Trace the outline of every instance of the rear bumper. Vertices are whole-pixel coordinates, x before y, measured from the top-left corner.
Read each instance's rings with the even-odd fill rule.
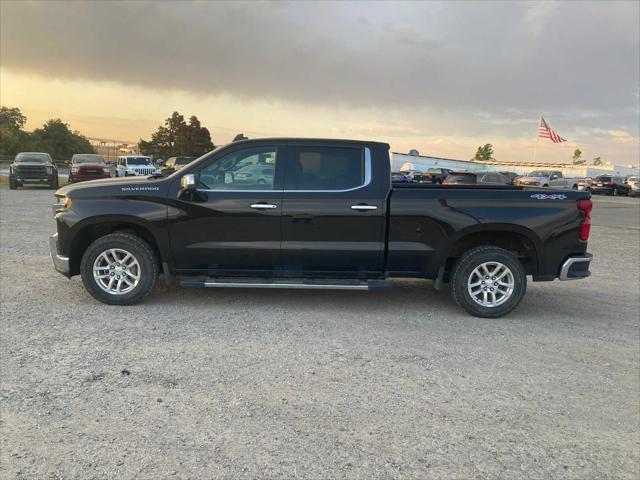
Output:
[[[60,256],[58,253],[57,244],[58,235],[57,233],[49,237],[50,255],[55,269],[62,274],[69,277],[69,257]]]
[[[562,281],[567,280],[575,280],[588,277],[592,274],[589,270],[590,263],[593,258],[592,254],[586,253],[582,255],[570,256],[563,262],[558,278]]]

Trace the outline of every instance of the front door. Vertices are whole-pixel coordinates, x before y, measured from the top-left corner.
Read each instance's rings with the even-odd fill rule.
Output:
[[[176,212],[169,214],[171,246],[176,270],[207,272],[211,275],[238,274],[271,274],[280,262],[282,198],[282,188],[278,181],[280,164],[278,148],[274,146],[254,146],[227,149],[198,171],[190,172],[199,174],[199,183],[196,191],[179,198]]]
[[[300,145],[286,158],[282,214],[282,265],[287,274],[297,276],[355,276],[363,278],[379,276],[382,270],[384,254],[384,212],[382,195],[371,181],[372,168],[370,151],[366,148],[339,145],[335,147]]]

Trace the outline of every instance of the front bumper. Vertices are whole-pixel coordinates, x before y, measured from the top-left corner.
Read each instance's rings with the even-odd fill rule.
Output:
[[[69,257],[60,256],[58,253],[57,244],[58,235],[57,233],[49,237],[50,255],[55,269],[62,274],[69,277]]]
[[[563,263],[558,277],[561,281],[570,280],[575,280],[589,277],[591,273],[589,270],[590,263],[593,259],[593,255],[586,252],[585,254],[568,257]]]
[[[70,180],[75,183],[84,181],[88,181],[101,179],[110,178],[110,174],[106,173],[102,174],[90,174],[76,173],[69,176]]]
[[[25,174],[16,173],[10,177],[20,184],[32,184],[51,183],[55,177],[55,175]]]

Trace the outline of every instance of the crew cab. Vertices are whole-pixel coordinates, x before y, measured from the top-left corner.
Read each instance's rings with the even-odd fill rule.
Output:
[[[533,186],[548,187],[577,190],[578,186],[579,178],[572,178],[564,177],[562,171],[556,170],[536,170],[525,176],[519,177],[516,181],[516,185],[527,186]]]
[[[59,185],[58,171],[57,167],[48,153],[40,152],[20,152],[15,157],[13,162],[9,168],[9,185],[10,189],[14,190],[27,184],[46,184],[52,188],[58,189]]]
[[[168,177],[117,178],[63,187],[56,192],[55,217],[58,232],[49,239],[54,268],[66,276],[80,275],[88,292],[102,302],[121,305],[138,302],[151,291],[161,271],[168,285],[178,276],[183,286],[368,290],[391,286],[393,277],[432,278],[437,289],[450,282],[454,300],[472,315],[498,318],[516,308],[526,291],[528,275],[535,281],[580,279],[589,276],[590,255],[587,251],[591,208],[590,193],[496,185],[391,184],[389,144],[363,141],[302,139],[257,139],[236,142],[217,148]],[[240,175],[251,165],[261,171],[259,176]]]
[[[141,176],[156,175],[161,173],[161,170],[154,165],[152,159],[147,156],[119,156],[116,163],[115,176],[117,177],[134,176]]]

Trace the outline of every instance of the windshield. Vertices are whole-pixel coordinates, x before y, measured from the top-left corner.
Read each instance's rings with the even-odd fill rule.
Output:
[[[72,157],[72,163],[76,164],[87,163],[101,163],[99,164],[105,163],[103,158],[99,155],[91,154],[77,154]]]
[[[148,157],[127,157],[127,165],[150,165],[152,160]]]
[[[541,170],[542,171],[535,171],[531,172],[528,176],[533,177],[549,177],[554,172]]]
[[[48,154],[44,153],[21,153],[16,156],[15,161],[16,163],[20,163],[24,162],[44,164],[49,163],[49,158]]]
[[[596,180],[601,182],[606,181],[611,181],[611,177],[609,176],[600,176],[596,177]]]

